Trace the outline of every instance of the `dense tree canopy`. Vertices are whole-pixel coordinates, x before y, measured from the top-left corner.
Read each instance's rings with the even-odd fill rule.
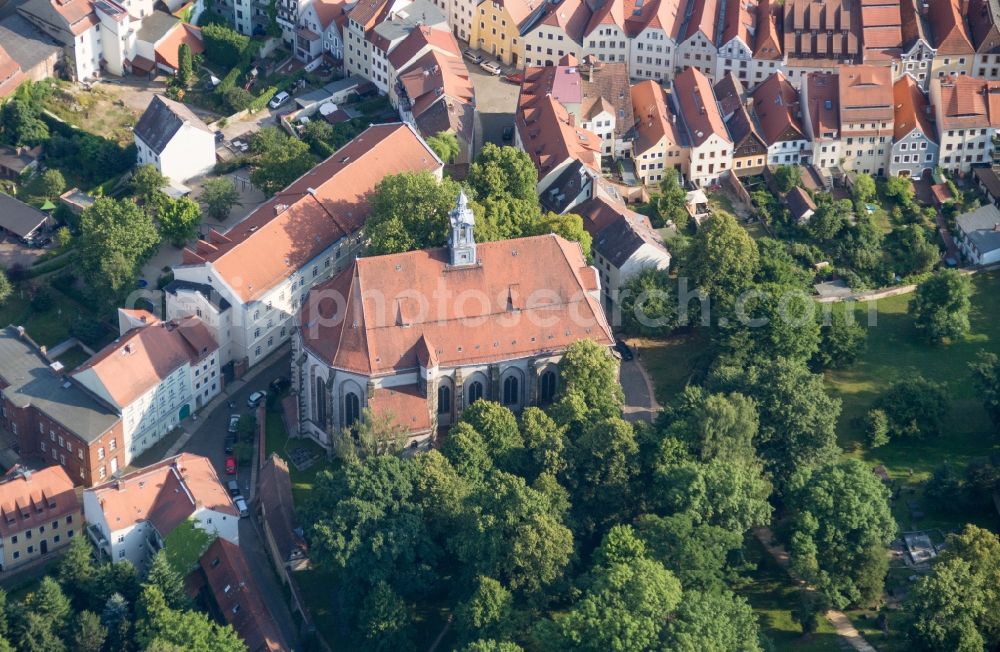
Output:
[[[896,525],[888,505],[889,491],[864,463],[854,459],[846,460],[799,472],[793,477],[787,499],[793,515],[790,552],[793,568],[805,578],[816,585],[836,607],[841,608],[851,604],[866,606],[877,602],[881,597],[888,564],[886,548],[896,534]]]
[[[448,177],[439,182],[429,171],[414,173],[405,173],[385,176],[377,185],[370,201],[370,212],[366,225],[367,234],[370,239],[369,252],[376,255],[445,246],[449,227],[448,213],[454,209],[460,192],[460,186]]]
[[[969,277],[956,270],[945,269],[919,284],[909,307],[913,317],[915,329],[930,343],[940,343],[946,340],[955,341],[970,331],[969,315],[971,304],[972,285]]]
[[[686,262],[681,273],[688,276],[696,289],[703,291],[710,297],[713,311],[731,311],[737,297],[749,287],[759,268],[759,255],[756,245],[745,229],[740,226],[732,215],[718,211],[714,217],[701,227],[695,237]]]
[[[204,205],[206,214],[214,220],[222,221],[228,218],[231,209],[239,203],[239,194],[232,181],[223,177],[219,177],[206,180],[199,200]],[[315,124],[324,124],[317,121]]]
[[[471,166],[466,181],[469,187],[475,194],[476,199],[481,201],[491,197],[501,197],[506,196],[515,199],[537,202],[538,198],[536,187],[538,176],[537,170],[526,152],[512,146],[500,146],[487,142]]]
[[[315,165],[315,160],[306,143],[299,139],[290,137],[276,127],[266,127],[257,132],[251,141],[252,167],[251,182],[267,195],[272,195],[283,189],[311,169]]]
[[[441,132],[426,139],[428,145],[443,162],[447,164],[455,162],[460,152],[460,148],[458,140],[454,133],[448,132]],[[325,124],[321,122],[318,124]]]

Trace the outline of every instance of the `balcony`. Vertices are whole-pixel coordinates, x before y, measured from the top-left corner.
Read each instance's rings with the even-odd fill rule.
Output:
[[[88,537],[96,548],[102,553],[110,558],[111,552],[109,542],[100,529],[95,524],[87,524],[86,529]]]

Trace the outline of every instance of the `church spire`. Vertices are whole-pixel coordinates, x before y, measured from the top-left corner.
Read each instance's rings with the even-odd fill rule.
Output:
[[[449,214],[450,224],[449,244],[450,264],[454,266],[471,265],[477,263],[476,250],[476,243],[474,237],[474,215],[468,204],[468,200],[463,189],[458,196],[456,206]]]

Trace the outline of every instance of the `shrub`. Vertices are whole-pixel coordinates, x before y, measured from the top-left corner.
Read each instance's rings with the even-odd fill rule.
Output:
[[[884,412],[888,421],[888,432],[894,437],[923,438],[940,434],[943,420],[949,409],[949,399],[945,389],[942,385],[929,381],[918,375],[895,382],[876,403],[876,407]]]
[[[866,419],[866,437],[871,448],[883,446],[889,442],[889,425],[888,418],[884,410],[876,409],[868,412]]]
[[[239,33],[227,26],[216,24],[209,24],[202,27],[202,35],[205,46],[205,55],[208,60],[221,66],[228,68],[236,67],[250,47],[251,43],[250,38]]]
[[[267,105],[267,104],[277,92],[277,88],[273,86],[267,88],[255,98],[253,100],[248,107],[251,112],[255,113],[263,110]]]

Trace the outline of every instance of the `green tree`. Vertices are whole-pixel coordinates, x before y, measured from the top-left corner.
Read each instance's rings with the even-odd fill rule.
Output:
[[[21,99],[15,99],[6,103],[0,112],[0,125],[3,129],[3,133],[7,142],[15,146],[27,145],[32,146],[40,144],[49,140],[49,128],[38,116],[38,110],[27,102]]]
[[[493,458],[485,438],[473,426],[466,422],[460,421],[451,428],[442,446],[442,452],[463,478],[477,483],[482,481],[493,468]],[[472,405],[478,404],[481,400]]]
[[[64,555],[58,564],[57,577],[59,582],[77,606],[88,605],[97,575],[97,566],[94,561],[92,548],[85,537],[77,537],[72,539]]]
[[[481,576],[476,579],[475,587],[470,597],[457,606],[455,624],[463,639],[488,638],[500,639],[507,638],[511,633],[511,625],[513,598],[510,592],[499,582],[493,578]]]
[[[176,200],[170,200],[158,214],[160,231],[163,238],[168,240],[177,247],[182,247],[190,239],[197,235],[201,219],[201,212],[198,204],[189,198],[183,197]]]
[[[113,304],[133,287],[140,266],[155,249],[159,241],[159,236],[151,218],[131,200],[117,200],[99,197],[93,204],[82,212],[80,220],[80,234],[76,251],[77,269],[82,277],[87,279],[89,289],[94,296],[104,303]]]
[[[491,639],[478,639],[461,648],[459,652],[523,652],[523,648],[515,643],[507,641],[498,641]]]
[[[44,576],[37,590],[33,593],[28,601],[31,611],[44,617],[57,635],[62,635],[67,630],[73,610],[69,599],[65,594],[57,581],[50,576]]]
[[[370,201],[370,213],[366,223],[366,230],[370,240],[368,252],[377,255],[444,246],[449,232],[449,212],[455,208],[460,186],[449,177],[439,182],[429,171],[385,176],[376,186]]]
[[[442,161],[446,164],[454,163],[460,152],[460,148],[458,140],[455,134],[450,132],[443,131],[426,139],[428,145]]]
[[[466,182],[479,201],[489,197],[508,196],[537,203],[538,195],[536,188],[538,180],[537,170],[526,152],[510,146],[500,146],[487,142],[471,165]]]
[[[969,562],[958,557],[943,558],[935,564],[932,573],[917,580],[907,604],[907,611],[910,617],[909,637],[915,648],[932,652],[980,652],[988,648],[978,625],[986,615],[988,606],[983,578],[974,573]],[[995,593],[995,583],[990,590]]]
[[[476,240],[482,242],[510,239],[534,234],[538,230],[541,214],[537,198],[529,200],[519,199],[506,195],[486,197],[471,204],[476,217]]]
[[[241,87],[236,86],[227,89],[222,92],[223,101],[230,111],[235,112],[245,111],[253,104],[254,98],[252,93]]]
[[[865,434],[869,447],[876,448],[884,445],[888,443],[890,439],[890,427],[889,420],[884,410],[878,409],[874,409],[867,412],[866,419]]]
[[[798,473],[793,479],[787,502],[792,513],[790,551],[792,568],[808,581],[816,585],[837,609],[852,605],[868,606],[880,600],[888,567],[887,545],[895,538],[897,528],[888,505],[889,491],[863,462],[853,458]]]
[[[476,431],[482,435],[492,459],[499,467],[509,471],[514,469],[514,458],[525,445],[515,415],[507,408],[495,402],[480,400],[463,410],[460,422],[467,423]]]
[[[202,26],[202,35],[205,45],[205,57],[226,70],[237,67],[243,57],[251,46],[250,38],[239,33],[227,26],[216,23],[212,23]]]
[[[992,420],[995,427],[1000,429],[1000,358],[994,353],[981,350],[977,353],[976,360],[969,365],[973,376],[973,380],[982,398],[984,407]],[[0,280],[0,304],[3,300],[2,283]]]
[[[883,410],[888,420],[889,431],[893,437],[914,438],[921,438],[937,436],[941,433],[944,419],[949,409],[949,398],[945,386],[924,379],[920,374],[902,379],[892,384],[876,402],[876,407]]]
[[[8,298],[13,294],[14,287],[4,270],[0,269],[0,305],[6,302]]]
[[[66,182],[64,177],[60,171],[55,169],[49,169],[42,173],[35,175],[30,181],[26,190],[29,195],[37,198],[51,200],[56,198],[64,192],[66,188]]]
[[[312,493],[303,511],[311,546],[311,556],[320,567],[336,571],[348,586],[373,586],[382,580],[404,595],[425,589],[436,580],[434,568],[441,551],[432,538],[417,492],[420,467],[412,462],[391,456],[372,456],[347,464],[335,474],[325,471],[317,476]]]
[[[152,202],[158,195],[162,194],[160,190],[170,182],[153,164],[145,164],[138,167],[133,174],[129,185],[132,193],[137,200],[144,204]]]
[[[579,243],[585,258],[590,258],[592,249],[592,237],[584,227],[583,219],[578,214],[568,213],[559,214],[550,211],[542,215],[534,228],[534,233],[539,235],[554,233],[568,240]]]
[[[232,208],[239,204],[239,194],[231,180],[223,177],[209,179],[205,181],[200,199],[208,216],[217,221],[223,221],[228,218]],[[317,121],[316,124],[325,124]]]
[[[801,183],[801,173],[798,166],[786,165],[779,165],[774,172],[774,179],[780,192],[785,193],[790,191]]]
[[[682,593],[680,582],[659,563],[645,558],[638,558],[626,563],[615,564],[607,568],[595,569],[593,582],[581,600],[557,623],[566,649],[599,652],[661,649],[659,643],[669,616],[681,603]]]
[[[666,628],[664,649],[677,650],[727,650],[737,652],[761,652],[757,617],[745,599],[724,588],[716,587],[709,591],[695,590],[686,590],[675,614],[670,620]]]
[[[761,283],[736,301],[737,322],[729,330],[728,348],[737,354],[772,359],[778,357],[807,361],[818,351],[820,343],[820,326],[815,317],[816,305],[812,298],[801,290]]]
[[[826,610],[823,596],[818,592],[807,590],[799,590],[799,599],[791,612],[792,619],[801,627],[804,636],[809,636],[817,631],[822,618]]]
[[[728,310],[740,294],[749,287],[759,268],[759,255],[756,245],[745,229],[738,224],[732,215],[718,211],[707,223],[703,224],[694,238],[683,272],[687,274],[695,284],[695,289],[705,292],[715,306],[723,306]]]
[[[577,511],[577,521],[584,531],[590,532],[616,522],[626,521],[634,508],[632,480],[638,473],[638,447],[631,424],[617,416],[591,423],[575,441],[569,456],[568,485],[572,492]]]
[[[27,611],[24,616],[24,622],[18,637],[18,648],[20,652],[65,652],[66,647],[52,623],[46,619],[44,615],[33,611]]]
[[[683,390],[675,405],[667,407],[663,417],[671,423],[666,434],[685,442],[694,458],[704,462],[717,458],[732,459],[752,459],[756,457],[754,441],[758,434],[759,422],[756,406],[752,400],[738,393],[722,394],[710,394],[699,387],[689,386]]]
[[[72,231],[66,226],[62,226],[57,229],[54,237],[57,247],[61,250],[67,250],[73,242],[73,238]]]
[[[177,80],[183,88],[189,88],[193,81],[194,76],[193,59],[192,53],[190,47],[187,43],[182,43],[179,47],[178,53],[179,65],[177,73]]]
[[[661,195],[657,199],[657,211],[664,222],[673,222],[678,229],[682,229],[687,225],[689,217],[686,206],[687,194],[680,184],[678,171],[673,168],[667,168],[659,185]]]
[[[636,559],[646,557],[646,545],[643,540],[630,525],[615,525],[605,534],[598,548],[594,551],[593,560],[594,565],[607,568],[615,564],[629,563]]]
[[[296,138],[290,138],[276,127],[266,127],[258,131],[251,143],[252,163],[251,182],[268,196],[272,195],[285,188],[312,168],[315,162],[307,144]]]
[[[922,274],[930,270],[938,261],[940,257],[938,249],[933,242],[929,241],[924,227],[914,224],[894,228],[886,247],[892,255],[895,271],[902,276]]]
[[[170,564],[164,551],[160,550],[154,557],[147,572],[143,586],[155,586],[164,597],[167,605],[172,609],[181,609],[190,607],[190,601],[185,592],[183,578]]]
[[[678,577],[686,588],[690,586],[705,588],[718,585],[729,575],[729,557],[741,549],[743,544],[743,533],[707,523],[701,523],[700,515],[685,512],[666,516],[649,514],[639,517],[636,526],[637,532],[646,545],[648,552],[647,556],[661,563]]]
[[[136,642],[144,648],[172,649],[171,645],[192,652],[245,652],[246,646],[230,626],[220,626],[203,613],[170,609],[159,588],[148,584],[144,589],[136,608],[137,623],[136,628]]]
[[[865,349],[867,338],[867,330],[855,321],[852,304],[834,304],[828,314],[818,310],[817,314],[821,322],[819,347],[812,359],[813,368],[826,369],[837,369],[846,367],[853,363]]]
[[[471,578],[485,575],[496,579],[513,590],[529,594],[536,593],[561,578],[573,552],[573,541],[571,532],[553,516],[550,503],[542,494],[527,486],[522,478],[498,471],[489,477],[485,485],[472,495],[465,522],[449,543],[465,574]]]
[[[718,366],[708,378],[708,388],[713,391],[738,392],[754,400],[757,405],[760,423],[757,449],[777,487],[782,490],[796,470],[818,465],[833,458],[837,452],[835,429],[842,402],[827,395],[822,375],[811,373],[803,363],[781,358],[772,360],[760,360],[747,366],[724,364]]]
[[[653,268],[646,268],[627,279],[620,289],[620,301],[623,329],[630,335],[649,337],[665,337],[678,326],[676,303],[676,295],[666,271]]]
[[[756,240],[759,253],[759,264],[758,281],[766,283],[772,283],[779,286],[807,289],[811,284],[814,277],[812,273],[803,268],[801,264],[791,255],[788,245],[783,241],[767,237]]]
[[[910,204],[914,195],[913,183],[909,179],[902,177],[891,177],[886,180],[884,190],[885,196],[893,199],[902,204]]]
[[[107,642],[110,650],[128,650],[130,641],[130,629],[131,625],[129,604],[121,593],[114,593],[106,600],[101,616],[101,623],[108,631]]]
[[[547,413],[536,407],[529,407],[524,410],[521,416],[521,430],[527,457],[524,462],[523,477],[534,478],[543,474],[558,474],[566,468],[566,460],[564,454],[566,447],[566,428],[557,424]]]
[[[913,316],[914,326],[921,335],[929,342],[939,344],[947,340],[954,342],[968,333],[970,329],[969,314],[971,306],[972,285],[968,277],[957,270],[945,269],[919,284],[908,309]]]
[[[557,394],[557,401],[563,405],[556,405],[554,414],[570,412],[569,406],[574,400],[578,400],[588,418],[598,419],[619,416],[624,402],[624,396],[618,379],[618,362],[611,354],[608,349],[588,339],[575,342],[569,346],[559,363],[560,385]],[[557,421],[564,425],[568,424],[567,420],[562,421],[557,417]]]
[[[411,650],[415,649],[413,621],[413,617],[408,606],[387,582],[382,581],[376,584],[362,603],[359,615],[359,631],[363,639],[363,648],[377,652],[391,652]]]
[[[855,200],[860,203],[868,203],[874,200],[877,190],[875,182],[871,175],[861,173],[857,173],[854,178],[852,188],[852,192]]]
[[[82,611],[77,618],[77,626],[73,638],[73,649],[79,652],[101,652],[108,635],[108,629],[101,623],[100,616],[90,611]]]

